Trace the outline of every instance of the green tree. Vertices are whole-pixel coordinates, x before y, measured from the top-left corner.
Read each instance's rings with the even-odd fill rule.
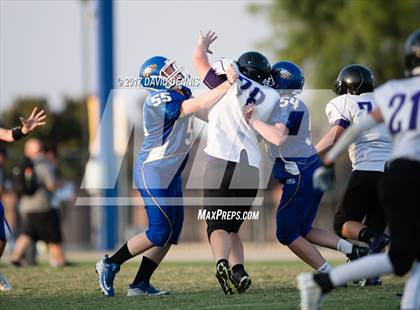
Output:
[[[311,86],[321,88],[330,88],[341,68],[349,64],[356,63],[364,64],[373,69],[377,79],[377,84],[383,83],[387,79],[403,77],[403,62],[402,53],[404,41],[408,35],[419,27],[420,1],[416,0],[386,1],[382,0],[277,0],[267,4],[256,4],[249,7],[252,13],[265,15],[272,26],[273,32],[270,38],[263,42],[264,46],[274,51],[277,59],[287,59],[310,68],[307,79]]]

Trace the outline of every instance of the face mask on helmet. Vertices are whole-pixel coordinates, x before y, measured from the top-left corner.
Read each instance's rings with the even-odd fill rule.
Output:
[[[165,66],[160,70],[160,76],[161,76],[166,79],[167,84],[169,89],[170,88],[181,88],[182,84],[186,78],[188,76],[187,75],[183,67],[177,67],[174,60],[169,59],[165,62]]]
[[[264,71],[257,68],[249,67],[244,67],[238,66],[239,71],[247,77],[251,79],[260,83],[261,84],[265,85],[268,83],[269,79],[269,75],[265,72]]]

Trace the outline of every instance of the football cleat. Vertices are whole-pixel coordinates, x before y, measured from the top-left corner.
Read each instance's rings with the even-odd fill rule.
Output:
[[[244,293],[250,287],[252,283],[250,276],[245,272],[233,272],[232,277],[233,281],[234,281],[237,292],[240,294]]]
[[[390,236],[384,233],[380,234],[377,234],[369,240],[368,244],[369,248],[369,250],[373,253],[380,253],[390,242]]]
[[[108,255],[104,255],[106,256],[101,260],[96,263],[96,272],[98,276],[98,281],[100,289],[104,295],[110,297],[115,295],[114,289],[113,287],[113,283],[115,276],[120,270],[120,266],[114,263],[107,263]]]
[[[300,292],[300,310],[319,310],[323,294],[322,295],[322,290],[318,283],[314,279],[314,273],[305,272],[298,275],[297,278],[297,285]]]
[[[372,253],[378,253],[382,252],[385,247],[390,243],[390,236],[384,233],[380,234],[377,234],[369,240],[368,247],[369,245],[369,251]],[[382,281],[380,276],[369,279],[365,279],[359,282],[360,286],[382,286]]]
[[[382,285],[382,281],[380,277],[379,276],[374,278],[369,279],[365,279],[359,282],[360,286],[364,287],[365,286],[380,286]]]
[[[130,284],[129,287],[128,291],[127,296],[160,296],[170,294],[168,293],[170,292],[157,289],[154,287],[149,283],[143,281],[138,284]]]
[[[12,289],[12,287],[8,280],[4,277],[4,276],[0,271],[0,291],[11,291]]]
[[[352,252],[350,254],[346,254],[347,258],[351,261],[355,260],[364,256],[371,254],[369,248],[353,244]]]
[[[218,280],[220,285],[222,288],[223,292],[227,295],[231,295],[235,293],[236,289],[234,282],[232,278],[232,274],[228,264],[225,262],[220,262],[216,267],[216,273],[215,275]]]

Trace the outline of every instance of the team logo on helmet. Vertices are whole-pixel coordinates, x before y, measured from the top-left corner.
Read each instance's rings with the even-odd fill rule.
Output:
[[[149,66],[144,70],[143,75],[143,76],[147,78],[148,77],[150,76],[151,72],[155,70],[157,67],[157,65],[155,64],[153,64]]]
[[[292,75],[288,70],[284,69],[280,69],[279,72],[281,78],[285,79],[289,79],[293,76]]]

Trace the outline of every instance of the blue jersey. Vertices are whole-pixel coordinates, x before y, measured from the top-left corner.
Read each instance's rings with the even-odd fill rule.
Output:
[[[310,165],[319,160],[317,154],[316,150],[311,141],[310,120],[308,108],[300,99],[294,96],[281,96],[279,103],[276,106],[271,115],[270,124],[283,124],[288,128],[289,132],[287,139],[279,146],[267,142],[270,159],[275,161],[274,171],[274,175],[283,178],[286,174],[297,175]]]
[[[191,91],[187,88],[183,86],[182,90],[163,90],[151,91],[146,99],[143,109],[144,135],[144,141],[137,159],[142,163],[155,164],[161,166],[165,164],[179,164],[183,162],[189,152],[192,134],[193,114],[184,117],[180,117],[182,104],[183,101],[191,98]]]

